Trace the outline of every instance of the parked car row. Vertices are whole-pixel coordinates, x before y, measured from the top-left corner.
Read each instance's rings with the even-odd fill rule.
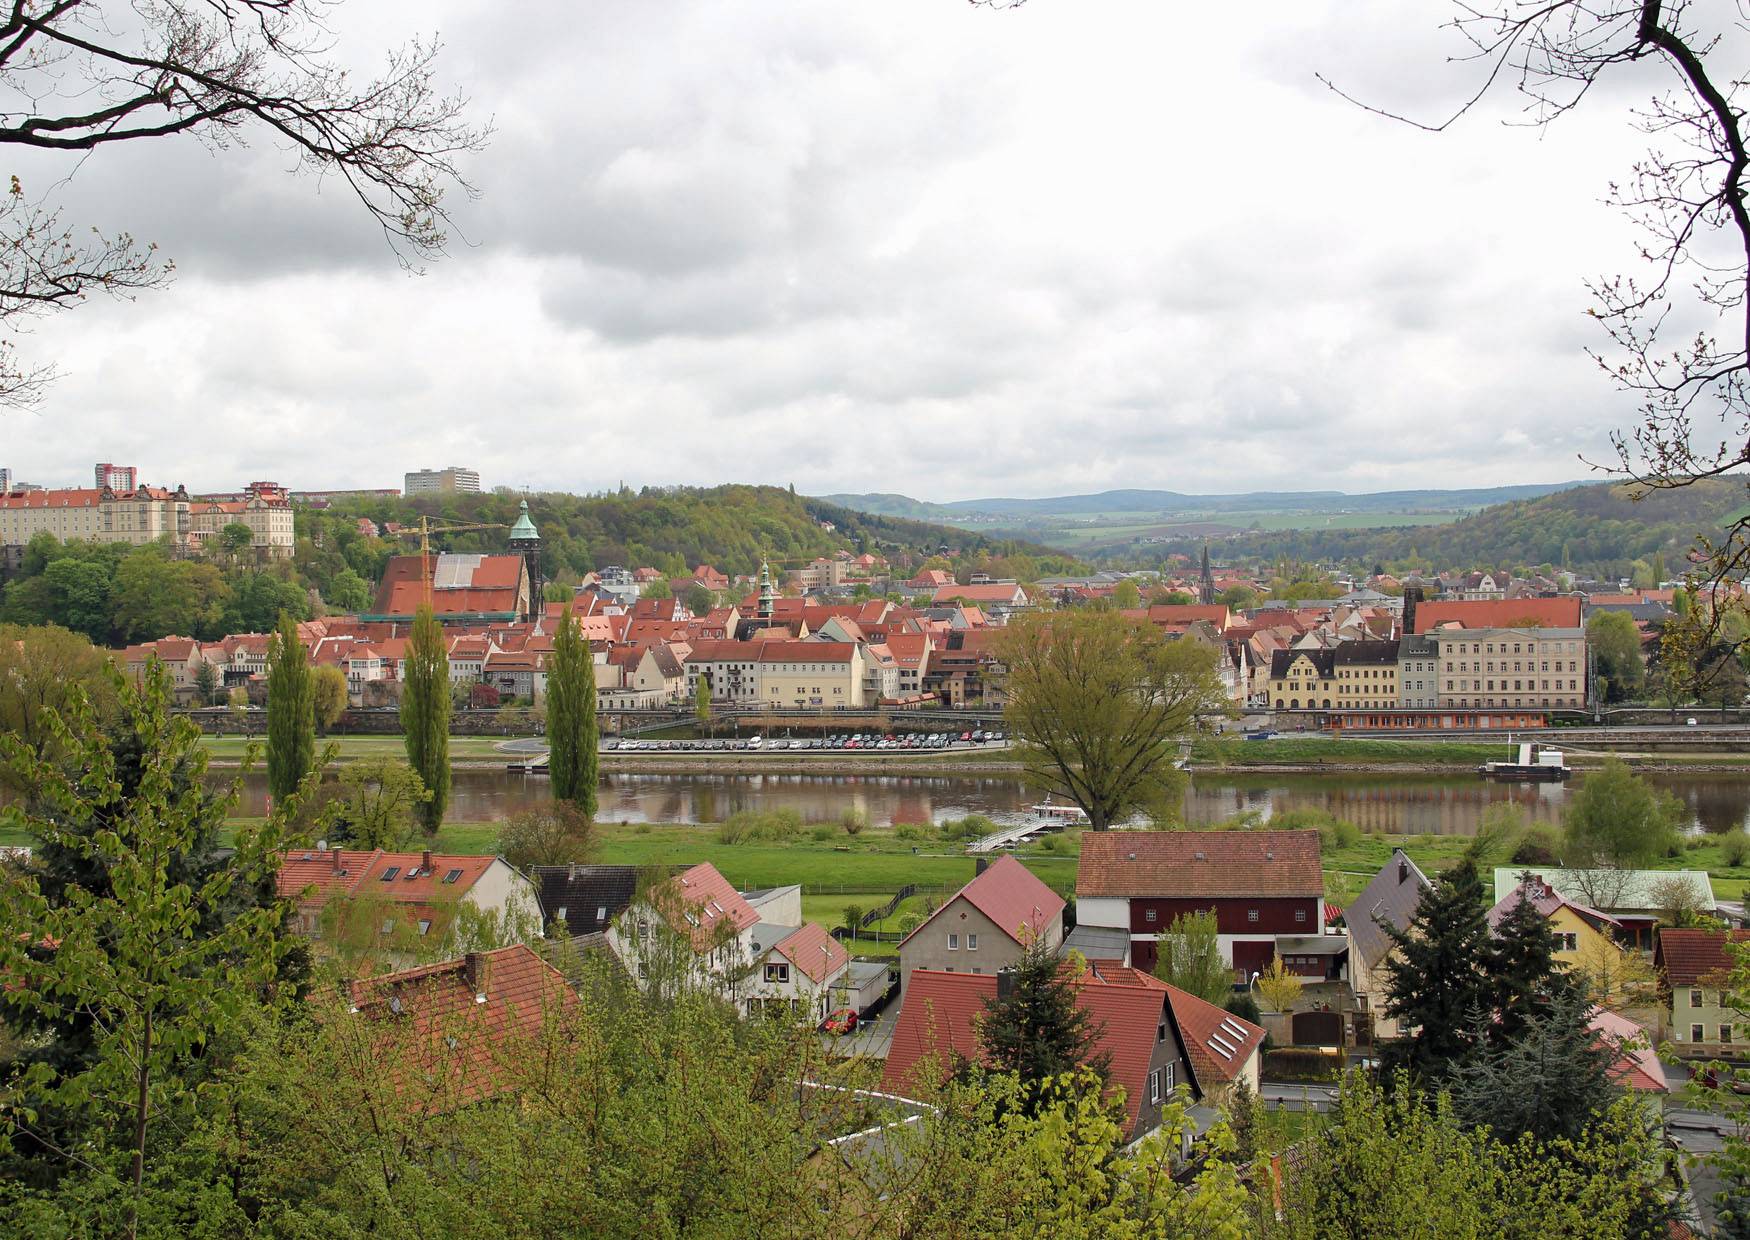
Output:
[[[746,751],[750,752],[850,750],[901,751],[941,750],[960,745],[978,745],[1003,742],[1007,737],[1003,731],[978,729],[960,732],[858,733],[817,738],[767,738],[759,736],[742,739],[670,740],[606,738],[601,743],[602,751],[647,752]]]

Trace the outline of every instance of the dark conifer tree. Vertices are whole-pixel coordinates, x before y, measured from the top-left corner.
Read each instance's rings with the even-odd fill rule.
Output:
[[[1031,1086],[1088,1064],[1104,1076],[1109,1065],[1094,1048],[1099,1032],[1087,1012],[1076,1005],[1076,987],[1051,950],[1042,941],[1028,946],[1012,973],[999,975],[999,996],[987,1000],[978,1033],[990,1070],[1014,1073]],[[1036,1089],[1028,1090],[1030,1100],[1039,1097]]]

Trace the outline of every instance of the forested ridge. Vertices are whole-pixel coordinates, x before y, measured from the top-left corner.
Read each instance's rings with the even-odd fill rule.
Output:
[[[1498,504],[1447,525],[1364,529],[1253,531],[1214,542],[1223,559],[1280,558],[1365,565],[1410,560],[1428,561],[1434,568],[1534,567],[1544,565],[1608,577],[1629,575],[1634,561],[1663,555],[1677,572],[1698,535],[1716,535],[1750,500],[1742,477],[1702,480],[1687,488],[1647,492],[1637,501],[1633,487],[1608,483],[1578,487],[1537,498]],[[1109,550],[1101,557],[1116,563],[1177,553],[1196,554],[1205,538],[1191,536]]]
[[[344,500],[326,508],[297,506],[292,559],[260,562],[247,548],[216,539],[202,555],[179,557],[163,544],[62,543],[47,533],[34,538],[0,597],[0,621],[23,625],[58,624],[111,648],[174,634],[212,640],[227,633],[271,631],[282,611],[302,620],[319,613],[367,610],[389,557],[418,550],[418,539],[387,532],[387,524],[416,527],[422,515],[436,522],[484,525],[489,529],[433,535],[434,551],[502,552],[523,495],[486,494]],[[651,566],[677,578],[706,563],[731,576],[753,574],[768,556],[775,572],[839,551],[870,552],[892,559],[900,570],[946,552],[953,564],[1024,580],[1076,567],[1074,559],[1030,544],[889,517],[866,516],[775,487],[733,485],[711,488],[657,488],[591,496],[540,492],[526,497],[542,540],[542,568],[548,582],[567,583],[606,565]],[[360,527],[366,517],[377,534]]]

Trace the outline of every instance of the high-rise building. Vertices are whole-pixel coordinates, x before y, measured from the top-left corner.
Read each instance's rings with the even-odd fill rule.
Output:
[[[119,493],[134,491],[137,487],[137,467],[100,462],[95,465],[94,471],[96,488],[100,490],[108,488]]]
[[[12,485],[12,473],[9,467],[0,467],[0,494],[5,494],[10,492]]]
[[[410,496],[421,494],[450,493],[478,493],[481,489],[479,474],[474,470],[454,466],[441,469],[424,469],[407,472],[404,477],[404,494]]]

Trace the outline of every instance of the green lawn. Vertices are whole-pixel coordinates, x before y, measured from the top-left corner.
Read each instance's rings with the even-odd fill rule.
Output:
[[[380,757],[405,757],[404,737],[396,735],[349,735],[318,738],[318,748],[333,745],[338,760],[347,761]],[[513,757],[496,748],[506,737],[452,736],[449,741],[451,760],[476,760],[493,759],[509,762]],[[259,735],[247,738],[239,735],[202,736],[202,743],[214,759],[240,762],[250,744],[265,746],[265,738]]]
[[[1329,738],[1311,734],[1303,736],[1282,736],[1260,741],[1229,739],[1216,742],[1201,740],[1193,747],[1193,760],[1199,764],[1236,766],[1259,765],[1307,765],[1343,763],[1452,765],[1470,768],[1488,760],[1508,757],[1506,742]]]

